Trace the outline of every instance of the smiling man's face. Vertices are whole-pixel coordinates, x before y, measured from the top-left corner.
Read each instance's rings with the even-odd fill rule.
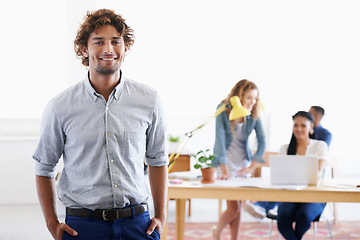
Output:
[[[88,42],[88,46],[82,50],[84,55],[89,58],[89,65],[90,71],[96,71],[97,74],[110,75],[116,73],[120,68],[125,55],[126,50],[123,38],[113,25],[106,25],[96,29],[90,36]]]

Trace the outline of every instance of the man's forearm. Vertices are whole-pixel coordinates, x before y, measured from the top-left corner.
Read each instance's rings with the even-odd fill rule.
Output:
[[[150,166],[149,169],[149,177],[152,195],[153,197],[154,206],[155,210],[155,217],[159,218],[162,222],[162,224],[164,224],[166,219],[166,212],[167,196],[168,174],[168,170],[167,166],[159,167],[154,167]]]
[[[70,228],[67,224],[59,222],[56,214],[55,191],[55,183],[53,179],[45,177],[40,176],[36,176],[36,183],[38,196],[39,200],[45,219],[47,227],[49,231],[55,240],[60,240],[65,232],[69,233],[70,235],[75,236],[78,234],[74,229]]]
[[[58,220],[55,209],[56,209],[55,198],[55,189],[54,184],[55,186],[54,180],[50,178],[40,176],[36,176],[36,182],[37,192],[39,200],[46,223],[49,230],[51,229],[52,225],[59,223]]]

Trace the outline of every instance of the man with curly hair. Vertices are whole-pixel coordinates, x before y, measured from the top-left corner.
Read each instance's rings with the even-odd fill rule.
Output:
[[[122,17],[111,10],[102,9],[88,13],[78,31],[74,44],[76,54],[81,58],[83,65],[88,66],[88,73],[85,79],[57,96],[48,103],[43,115],[40,140],[34,153],[36,181],[38,196],[47,226],[54,239],[104,240],[111,239],[160,239],[160,234],[166,219],[167,177],[168,156],[166,150],[166,130],[163,111],[158,94],[155,90],[145,85],[126,78],[120,68],[126,54],[135,41],[133,30],[127,25]],[[60,223],[55,212],[54,181],[56,166],[62,155],[64,166],[57,188],[59,198],[66,207],[66,223]],[[144,161],[149,167],[149,178],[153,200],[155,216],[150,219],[148,205],[150,194],[147,186],[143,168]]]

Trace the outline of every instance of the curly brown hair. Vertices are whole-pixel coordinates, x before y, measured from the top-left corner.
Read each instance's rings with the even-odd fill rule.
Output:
[[[88,40],[90,36],[96,29],[105,25],[110,25],[114,26],[124,40],[126,50],[129,50],[133,44],[135,40],[134,31],[125,23],[125,19],[120,15],[115,13],[115,11],[107,9],[102,9],[91,12],[87,11],[84,21],[80,26],[74,41],[74,49],[77,56],[81,58],[83,66],[89,66],[89,59],[82,54],[82,49],[87,47]]]

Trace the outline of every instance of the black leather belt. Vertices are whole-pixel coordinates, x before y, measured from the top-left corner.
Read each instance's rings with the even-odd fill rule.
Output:
[[[96,210],[92,211],[92,210],[81,208],[82,209],[70,208],[66,208],[66,214],[70,216],[83,217],[87,217],[87,218],[91,217],[95,219],[111,220],[115,220],[120,218],[129,217],[133,216],[132,207],[134,208],[135,215],[138,215],[143,213],[148,210],[148,205],[146,204],[140,204],[131,207],[127,207],[119,209],[112,209]]]

